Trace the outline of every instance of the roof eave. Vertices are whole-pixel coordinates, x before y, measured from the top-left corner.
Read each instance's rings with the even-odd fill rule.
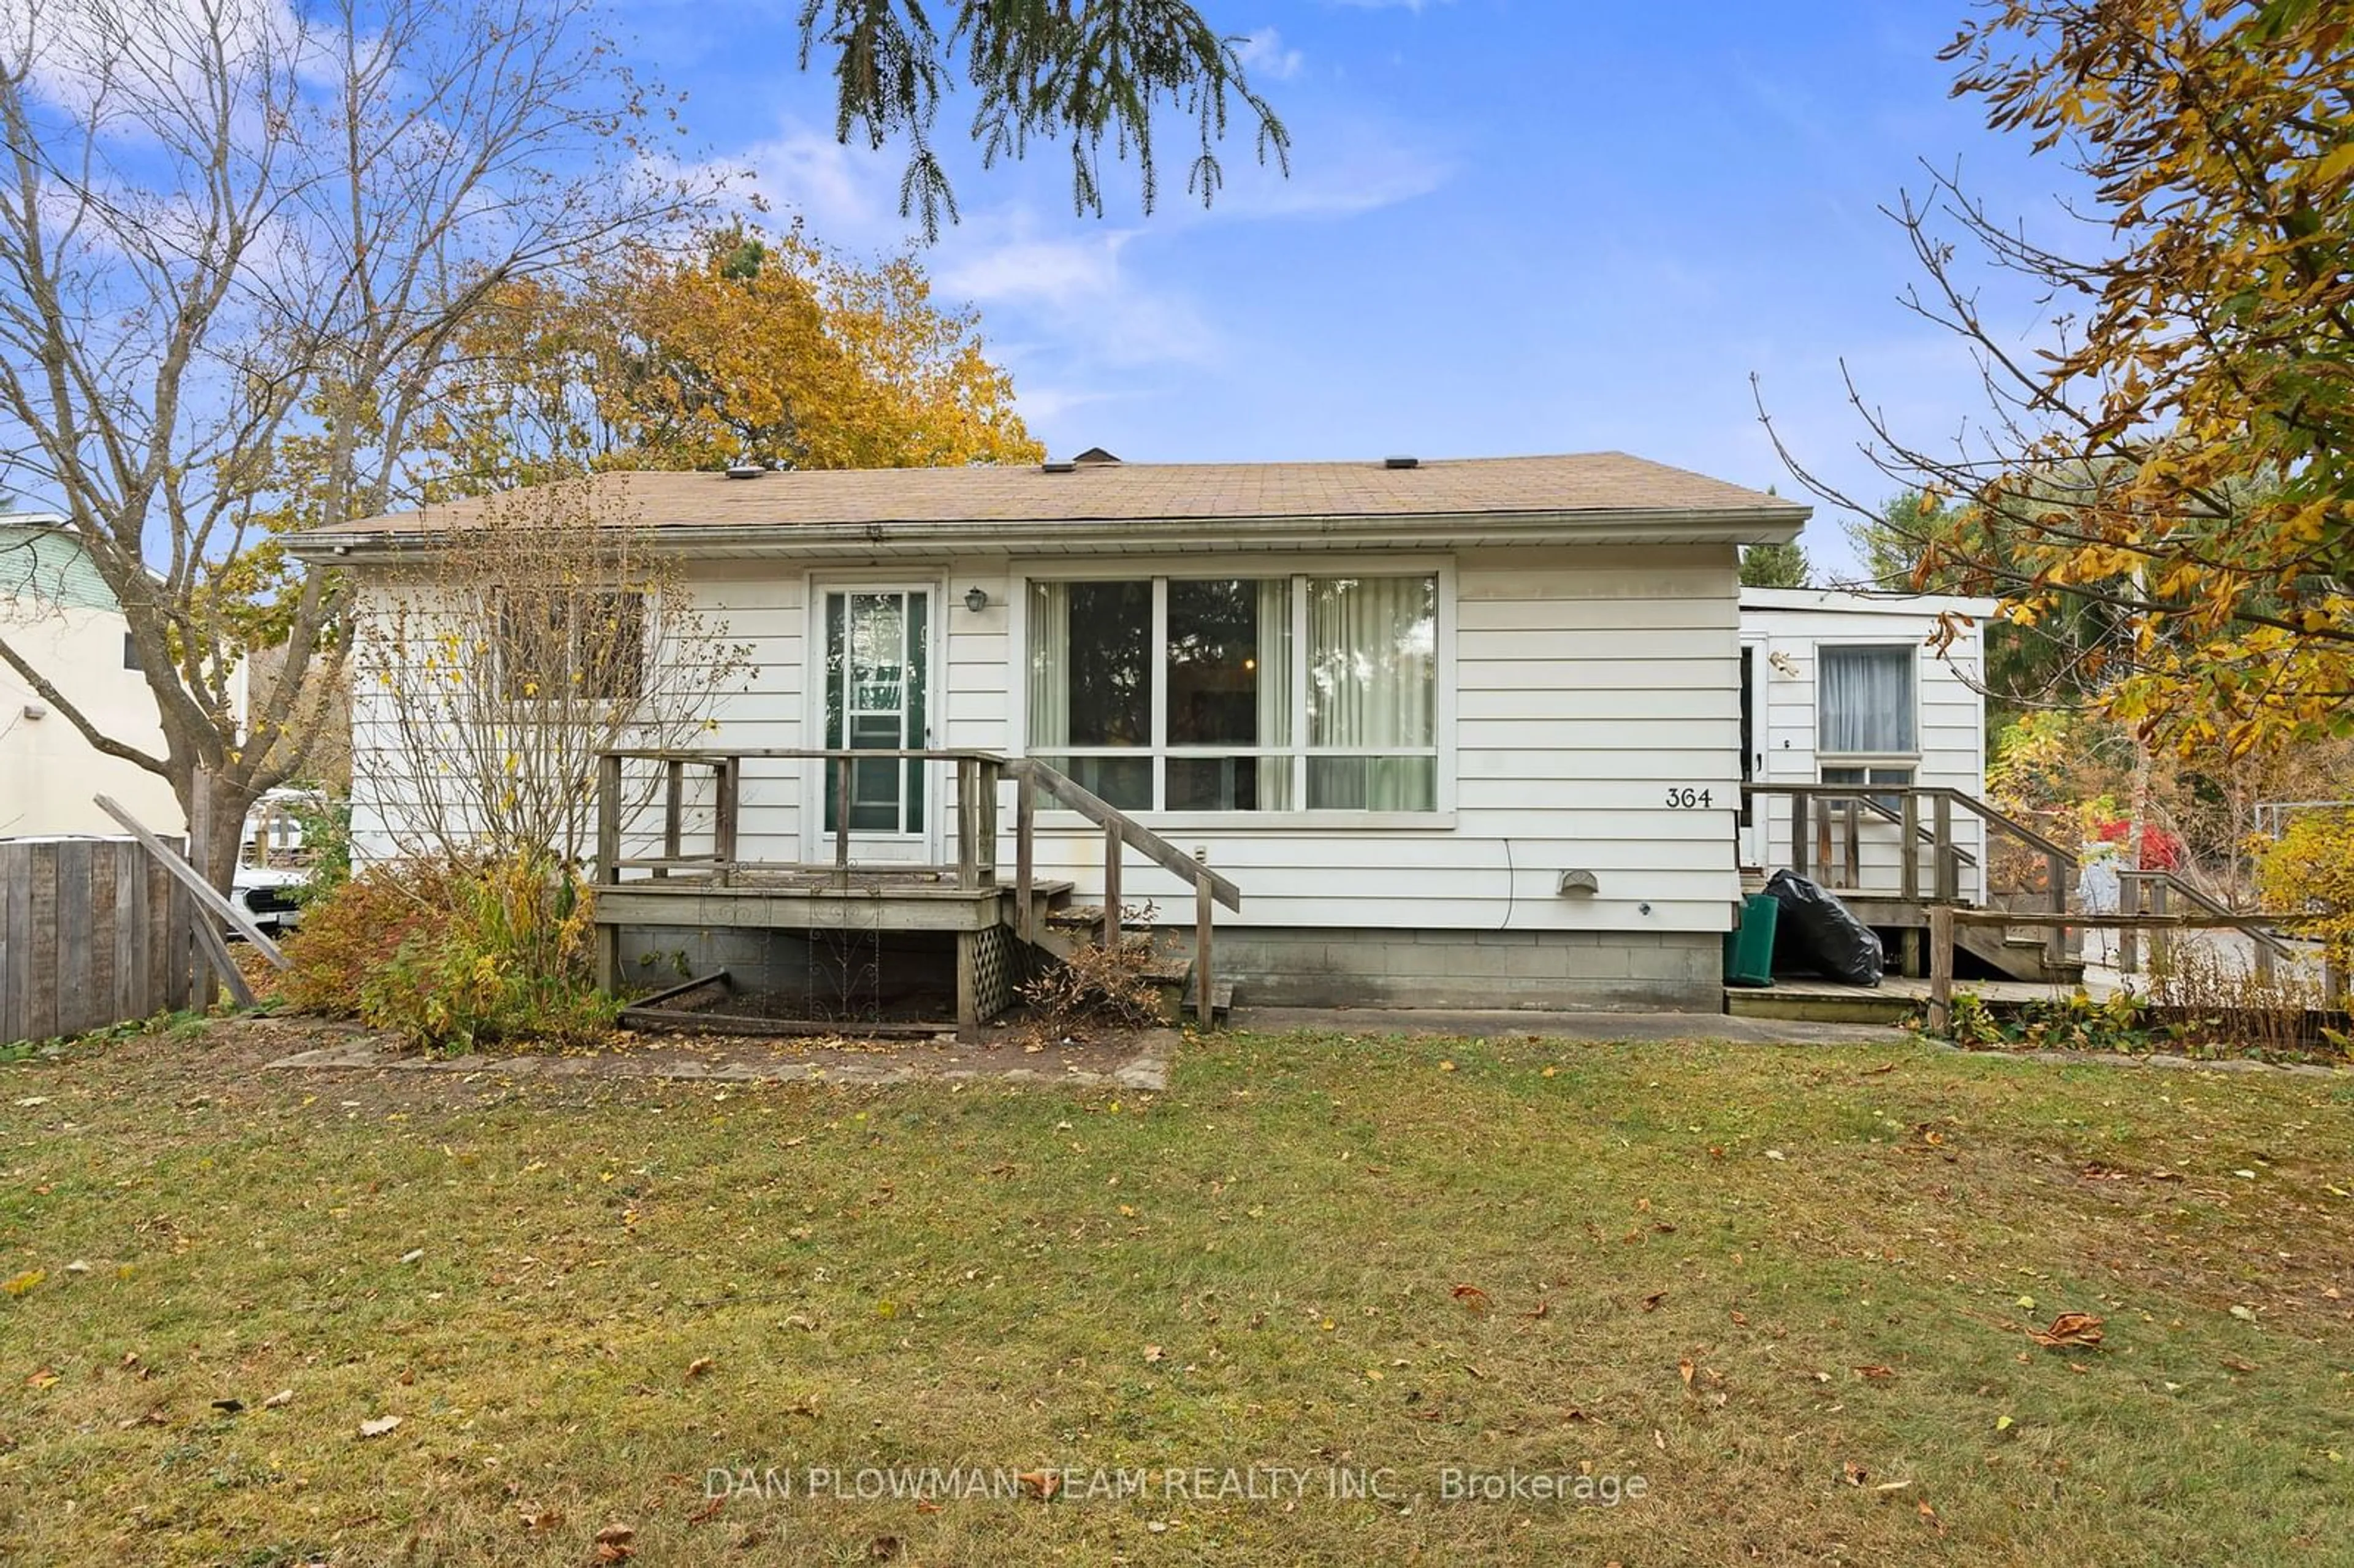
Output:
[[[1527,545],[1729,543],[1746,546],[1787,543],[1797,537],[1811,509],[1794,505],[1758,508],[1645,509],[1374,516],[1358,515],[1025,521],[903,521],[843,524],[664,524],[642,529],[642,535],[679,557],[772,554],[781,556],[860,555],[883,547],[938,546],[955,553],[1019,554],[1072,552],[1076,547],[1100,554],[1163,554],[1172,546],[1331,546],[1339,542],[1368,548],[1427,548],[1457,539],[1500,540]],[[308,534],[290,544],[290,553],[305,561],[331,564],[377,563],[462,536],[462,530],[429,529]]]

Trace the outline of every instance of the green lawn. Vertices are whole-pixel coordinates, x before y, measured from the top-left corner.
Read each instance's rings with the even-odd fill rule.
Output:
[[[254,1070],[269,1053],[230,1037],[142,1039],[0,1071],[0,1560],[52,1563],[584,1563],[613,1525],[641,1563],[2234,1563],[2345,1562],[2354,1529],[2354,1079],[2036,1065],[1941,1051],[1239,1036],[1188,1044],[1167,1094],[1144,1097],[997,1087],[504,1086],[493,1075],[298,1076]],[[955,1494],[1052,1472],[1058,1496],[858,1497],[931,1472]],[[2024,1332],[2070,1310],[2106,1319],[2098,1349],[2039,1349]],[[1525,1478],[1520,1498],[1446,1497],[1448,1471]],[[715,1501],[714,1469],[758,1485]]]

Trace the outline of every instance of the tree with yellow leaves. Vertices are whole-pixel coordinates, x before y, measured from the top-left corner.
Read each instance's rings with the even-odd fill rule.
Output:
[[[436,454],[440,493],[480,493],[585,469],[712,469],[744,461],[801,470],[1036,462],[1044,454],[1014,411],[1011,376],[985,355],[973,313],[940,308],[920,264],[907,255],[859,266],[793,230],[778,236],[731,228],[705,232],[678,254],[633,245],[589,265],[568,285],[540,277],[506,286],[468,329],[458,376],[428,443]]]
[[[1948,175],[1898,212],[1929,281],[1909,302],[1970,344],[1982,370],[1992,417],[1949,449],[1911,444],[1857,394],[1882,471],[1931,499],[1966,502],[1968,526],[1928,528],[1910,543],[1917,576],[1958,589],[2000,593],[2012,622],[2025,626],[2094,606],[2116,630],[2100,694],[2110,714],[2188,750],[2220,746],[2235,754],[2297,736],[2354,730],[2354,15],[2315,0],[1999,0],[1949,45],[1959,95],[1982,100],[1993,128],[2020,134],[2083,176],[2091,190],[2092,255],[2062,254],[1989,212]],[[2052,304],[2048,344],[2022,354],[2015,329],[1990,321],[1948,227],[1992,268],[2022,276]]]

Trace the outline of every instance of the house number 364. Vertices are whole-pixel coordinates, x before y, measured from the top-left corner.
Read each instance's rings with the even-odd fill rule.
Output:
[[[1708,789],[1698,789],[1689,787],[1670,787],[1666,792],[1666,804],[1669,808],[1683,810],[1708,808],[1712,804],[1712,791]]]

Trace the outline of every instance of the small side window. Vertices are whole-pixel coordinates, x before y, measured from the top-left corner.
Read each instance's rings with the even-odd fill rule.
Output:
[[[133,635],[127,631],[122,635],[122,669],[131,672],[143,672],[143,667],[135,641]]]

